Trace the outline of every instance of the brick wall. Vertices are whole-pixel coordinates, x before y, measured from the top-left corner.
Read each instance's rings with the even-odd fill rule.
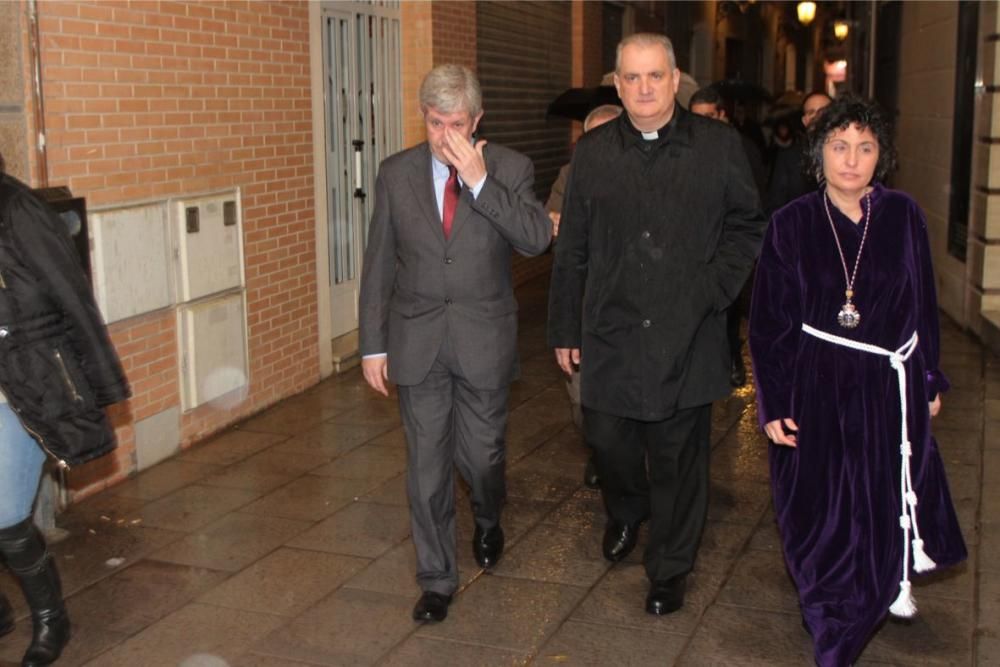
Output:
[[[420,85],[424,77],[434,66],[433,27],[432,15],[433,3],[427,2],[403,2],[401,6],[401,29],[402,52],[401,57],[403,145],[409,147],[421,143],[425,138],[425,130],[418,99]]]
[[[29,50],[25,44],[29,36],[27,16],[23,5],[16,3],[0,3],[0,152],[4,157],[6,172],[24,181],[30,181],[31,163],[34,143],[31,139],[33,133],[29,125],[32,100]]]
[[[464,65],[474,71],[476,70],[476,3],[468,0],[452,0],[452,1],[432,3],[433,15],[434,65],[449,64],[457,64]]]
[[[403,140],[404,147],[410,147],[425,140],[425,130],[419,106],[419,87],[426,74],[435,66],[445,64],[462,64],[476,71],[476,17],[475,2],[463,0],[445,2],[405,2],[401,3],[402,47]]]
[[[573,0],[572,18],[573,42],[573,87],[587,87],[599,85],[604,72],[602,70],[602,21],[603,15],[601,3],[589,2],[582,0]]]
[[[603,18],[602,3],[573,0],[572,15],[572,87],[591,87],[600,85],[604,73],[602,69],[602,22]],[[573,121],[571,125],[571,140],[575,142],[583,132],[582,122]]]
[[[86,196],[90,208],[237,187],[242,188],[251,386],[245,401],[225,407],[204,406],[183,416],[179,431],[185,445],[318,381],[317,304],[309,63],[308,7],[305,1],[189,1],[169,2],[39,2],[50,183],[69,185],[75,194]],[[163,311],[116,323],[110,329],[134,388],[135,398],[114,413],[122,445],[117,455],[71,472],[71,488],[85,493],[134,470],[133,423],[178,404],[177,336],[173,311]]]

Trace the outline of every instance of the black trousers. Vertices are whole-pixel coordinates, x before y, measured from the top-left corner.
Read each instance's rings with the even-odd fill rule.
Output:
[[[740,335],[740,328],[743,318],[749,313],[753,282],[752,277],[744,283],[737,298],[729,307],[726,312],[727,316],[727,338],[734,367],[743,367],[742,349],[742,341]]]
[[[740,334],[740,327],[743,316],[742,308],[738,300],[732,304],[726,311],[727,321],[727,338],[733,366],[742,368],[743,364],[741,349],[742,345]]]
[[[711,404],[678,411],[668,419],[655,422],[644,422],[603,413],[584,407],[584,428],[588,442],[594,449],[604,502],[609,517],[620,522],[634,523],[649,518],[649,539],[643,560],[650,581],[662,581],[691,572],[705,523],[708,502],[711,419]]]

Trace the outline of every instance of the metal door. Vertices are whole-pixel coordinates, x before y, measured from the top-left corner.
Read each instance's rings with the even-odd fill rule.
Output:
[[[380,161],[402,147],[400,90],[400,26],[398,2],[364,3],[336,3],[323,4],[323,55],[328,241],[332,336],[337,337],[358,327],[357,307],[361,264],[373,205],[375,177]]]

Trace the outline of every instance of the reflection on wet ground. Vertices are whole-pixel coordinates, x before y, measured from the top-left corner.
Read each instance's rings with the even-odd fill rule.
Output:
[[[539,279],[520,290],[522,377],[512,388],[508,459],[509,501],[504,520],[508,547],[501,564],[489,575],[477,569],[471,553],[472,520],[463,502],[459,512],[459,563],[463,585],[444,624],[422,627],[409,619],[417,594],[405,494],[403,438],[395,405],[366,389],[357,370],[333,378],[196,447],[78,505],[59,519],[71,536],[55,548],[76,629],[62,665],[232,667],[332,665],[810,665],[811,643],[800,625],[794,591],[786,575],[770,508],[766,444],[757,430],[752,383],[715,405],[713,424],[712,493],[709,521],[684,609],[665,618],[649,617],[642,608],[647,585],[637,552],[615,567],[602,560],[599,542],[604,520],[599,494],[581,485],[587,451],[574,427],[562,381],[544,341],[545,282]],[[971,555],[967,565],[918,584],[921,616],[909,625],[889,623],[872,639],[859,664],[953,665],[1000,664],[1000,561],[986,556],[1000,549],[1000,361],[952,325],[943,331],[944,368],[956,384],[935,427]],[[5,573],[0,584],[14,602],[20,620],[16,632],[0,641],[0,666],[17,665],[30,631],[21,597]]]

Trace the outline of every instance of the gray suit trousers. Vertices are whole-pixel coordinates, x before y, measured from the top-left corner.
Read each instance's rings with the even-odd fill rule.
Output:
[[[472,387],[464,377],[451,346],[446,338],[427,377],[417,385],[397,387],[408,452],[407,486],[411,517],[411,532],[417,559],[417,581],[422,590],[452,595],[458,587],[457,549],[454,470],[456,466],[470,488],[472,512],[477,525],[485,530],[498,525],[505,496],[505,437],[509,388],[483,390]]]

